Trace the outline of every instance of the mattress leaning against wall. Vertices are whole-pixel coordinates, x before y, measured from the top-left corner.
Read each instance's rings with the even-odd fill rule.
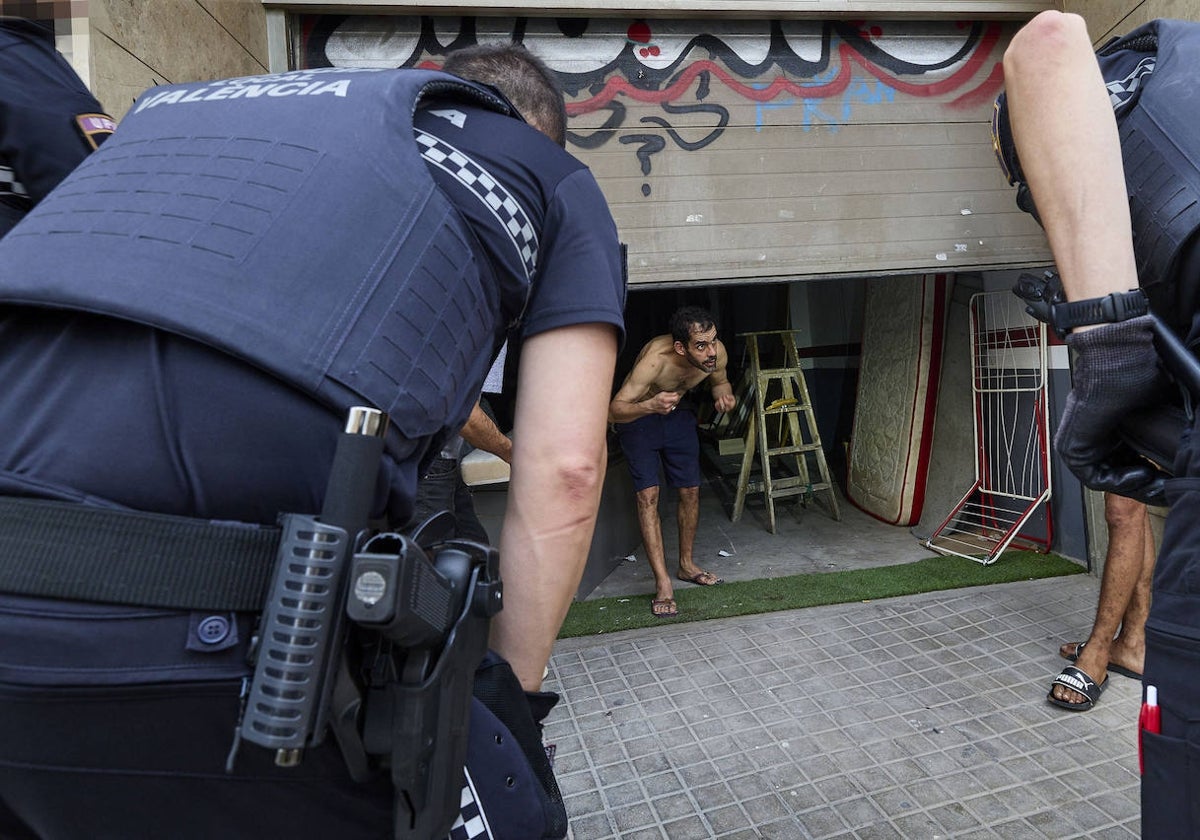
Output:
[[[847,498],[860,509],[889,524],[905,526],[917,522],[921,515],[937,402],[937,391],[947,307],[953,276],[941,273],[880,278],[867,283],[861,360],[850,446],[847,481]]]

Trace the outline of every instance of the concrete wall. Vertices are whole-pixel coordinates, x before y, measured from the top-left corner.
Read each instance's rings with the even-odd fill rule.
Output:
[[[154,85],[264,73],[267,69],[267,46],[265,14],[262,4],[252,0],[93,0],[88,4],[88,29],[86,71],[80,67],[80,55],[72,57],[77,69],[108,112],[119,120],[142,91]]]
[[[1090,35],[1098,45],[1113,36],[1122,34],[1150,20],[1157,18],[1176,18],[1200,21],[1200,0],[1062,0],[1063,10],[1081,15],[1087,20]]]

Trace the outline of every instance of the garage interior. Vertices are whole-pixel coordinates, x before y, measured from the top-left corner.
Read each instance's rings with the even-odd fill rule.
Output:
[[[695,550],[698,563],[707,563],[724,576],[777,576],[910,561],[934,554],[924,544],[970,487],[976,474],[967,308],[972,296],[1010,279],[965,272],[947,280],[940,360],[931,378],[930,435],[922,450],[916,506],[908,506],[901,521],[864,510],[846,489],[854,440],[864,322],[871,284],[886,284],[889,279],[829,280],[787,284],[760,283],[630,290],[626,308],[627,341],[621,351],[611,390],[615,392],[646,340],[665,331],[670,314],[681,305],[699,305],[713,313],[729,356],[728,375],[746,409],[744,378],[748,371],[746,334],[793,330],[835,495],[837,517],[827,494],[813,492],[775,500],[775,530],[771,532],[765,494],[751,483],[740,519],[734,520],[747,429],[752,412],[741,413],[741,426],[713,421],[701,411],[702,469],[701,512]],[[610,466],[593,550],[577,598],[599,597],[642,576],[652,589],[652,579],[641,552],[632,486],[615,437],[610,436]],[[476,505],[488,533],[498,534],[504,503],[503,484],[475,487]],[[676,557],[675,494],[665,487],[660,497],[660,514],[669,567]],[[781,346],[763,341],[763,367],[781,366]],[[1036,537],[1050,525],[1045,509],[1036,512],[1026,529]],[[510,416],[510,401],[504,393],[493,403],[503,426]],[[822,334],[838,340],[817,344],[810,336],[812,323],[820,323]],[[752,482],[762,478],[757,455],[750,464]],[[698,405],[709,404],[703,383],[695,394]],[[506,392],[510,390],[515,361],[510,360]],[[618,567],[623,571],[605,586],[608,576]],[[814,302],[818,308],[813,314],[803,311]]]

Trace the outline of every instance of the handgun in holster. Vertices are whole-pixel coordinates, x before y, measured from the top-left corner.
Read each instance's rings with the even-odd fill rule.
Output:
[[[474,671],[486,652],[489,621],[503,606],[496,549],[468,541],[446,539],[448,514],[440,514],[411,536],[371,530],[370,517],[388,418],[374,409],[354,408],[337,446],[321,515],[281,515],[282,534],[274,575],[259,624],[254,673],[239,730],[241,739],[275,750],[277,766],[298,765],[306,748],[317,746],[331,730],[356,782],[389,771],[394,786],[396,839],[427,840],[446,836],[460,807]]]

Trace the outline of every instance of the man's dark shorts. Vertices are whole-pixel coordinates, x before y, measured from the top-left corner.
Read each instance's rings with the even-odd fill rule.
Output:
[[[690,408],[682,407],[665,415],[650,414],[629,423],[615,424],[615,430],[626,458],[636,492],[659,485],[659,469],[660,459],[665,473],[667,485],[674,488],[698,487],[700,483],[699,446],[696,415]]]

